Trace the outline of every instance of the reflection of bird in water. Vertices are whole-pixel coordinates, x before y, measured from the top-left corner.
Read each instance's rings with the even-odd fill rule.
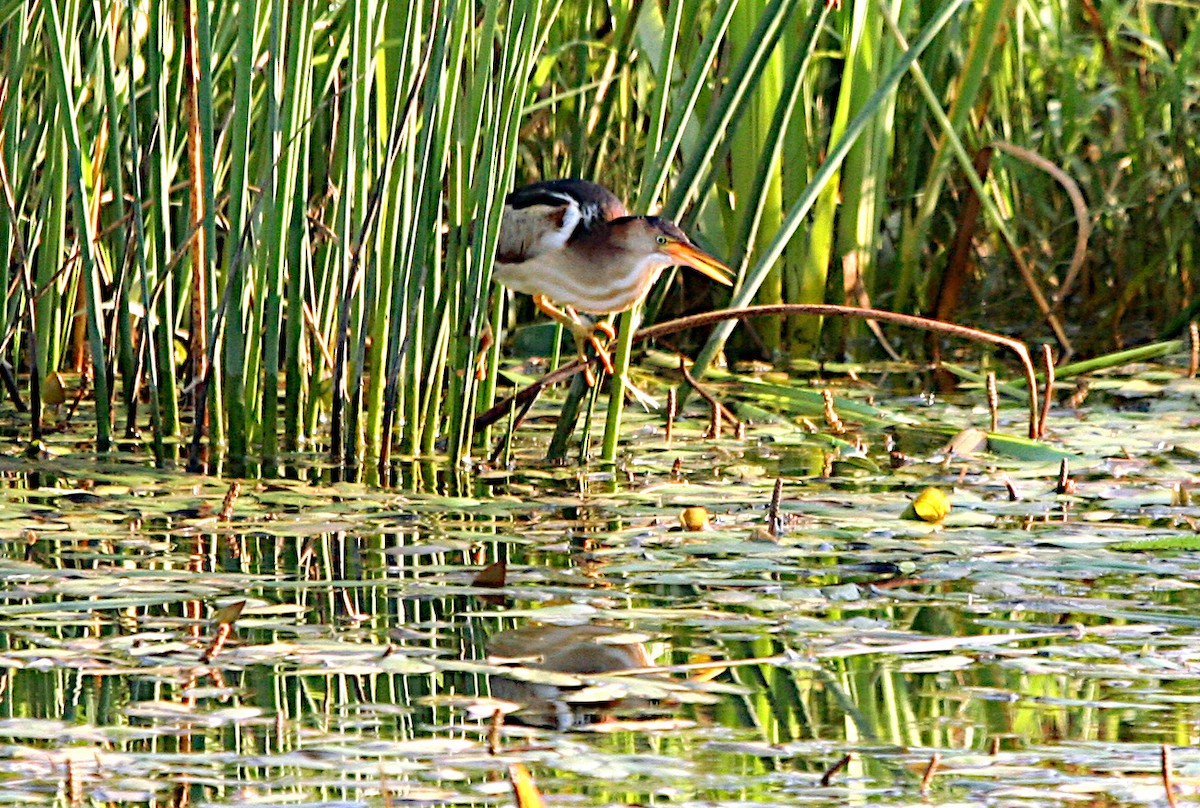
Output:
[[[651,666],[644,643],[633,641],[607,643],[604,638],[626,638],[630,634],[626,630],[609,626],[586,624],[577,626],[535,625],[501,632],[490,639],[487,645],[488,657],[499,657],[509,661],[528,662],[532,667],[563,672],[598,673]]]
[[[501,632],[490,639],[487,645],[488,660],[499,663],[516,663],[527,669],[570,674],[601,674],[652,666],[645,645],[622,636],[628,633],[622,629],[597,625],[566,626],[538,625]],[[605,702],[569,703],[571,689],[548,683],[493,675],[491,679],[491,693],[494,697],[520,703],[524,706],[516,717],[526,724],[564,729],[590,722],[596,714],[619,707],[646,708],[650,703],[643,699],[620,699]],[[614,642],[606,643],[605,638],[612,638]]]
[[[601,185],[582,180],[566,179],[532,184],[507,195],[493,276],[506,287],[531,295],[537,308],[572,332],[580,359],[586,363],[586,346],[591,343],[608,372],[613,370],[610,358],[597,333],[610,340],[616,335],[611,326],[582,317],[579,313],[604,314],[626,311],[644,298],[662,270],[671,265],[690,266],[722,284],[731,285],[729,268],[694,245],[673,222],[654,216],[631,216],[619,199]],[[595,384],[589,368],[586,372],[589,385]]]

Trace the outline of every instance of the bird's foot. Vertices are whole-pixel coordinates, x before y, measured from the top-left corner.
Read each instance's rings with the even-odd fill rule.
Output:
[[[474,375],[477,381],[483,381],[486,375],[488,360],[488,350],[492,345],[494,341],[494,337],[490,323],[485,323],[484,328],[478,340],[475,364]]]
[[[596,379],[592,371],[586,349],[590,344],[606,370],[609,375],[614,374],[614,368],[606,346],[608,342],[615,338],[616,333],[612,326],[604,322],[588,322],[580,318],[568,326],[576,342],[578,358],[584,363],[585,379],[589,387],[595,385]],[[598,335],[603,335],[603,343]]]

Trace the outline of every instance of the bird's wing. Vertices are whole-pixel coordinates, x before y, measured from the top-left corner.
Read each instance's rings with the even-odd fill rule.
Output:
[[[497,260],[502,263],[521,263],[563,248],[571,241],[585,236],[599,224],[627,214],[624,206],[611,192],[596,184],[579,180],[556,180],[527,186],[507,195],[497,250]]]

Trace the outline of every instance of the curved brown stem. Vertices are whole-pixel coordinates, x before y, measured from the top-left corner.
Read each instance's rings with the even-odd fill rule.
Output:
[[[1058,310],[1069,293],[1087,257],[1087,246],[1092,228],[1090,212],[1085,199],[1077,183],[1062,168],[1033,151],[1004,141],[996,140],[991,145],[1050,174],[1063,188],[1070,200],[1077,220],[1076,241],[1068,271],[1053,298],[1052,310]]]
[[[506,416],[514,406],[521,406],[533,400],[548,386],[570,378],[584,369],[584,363],[577,359],[550,372],[520,391],[496,403],[490,408],[477,416],[474,421],[473,430],[477,433],[493,425]]]
[[[640,330],[634,337],[634,341],[652,339],[685,330],[727,320],[770,315],[809,315],[849,317],[887,321],[900,325],[1005,347],[1014,352],[1022,363],[1028,388],[1030,413],[1029,434],[1032,439],[1039,437],[1037,426],[1039,414],[1038,395],[1035,370],[1028,350],[1024,343],[1004,336],[952,323],[882,310],[830,304],[774,304],[722,310],[681,318]]]
[[[1029,399],[1029,435],[1032,440],[1039,437],[1038,424],[1040,411],[1035,370],[1028,350],[1024,343],[1004,336],[952,323],[882,310],[830,304],[773,304],[721,310],[680,318],[639,330],[633,337],[634,342],[649,340],[686,330],[732,319],[742,320],[754,317],[776,315],[806,315],[846,317],[881,320],[899,325],[948,335],[1007,348],[1016,354],[1024,369]],[[475,427],[477,431],[496,422],[510,408],[550,384],[568,378],[582,369],[582,363],[576,362],[559,368],[510,398],[500,402],[476,418]]]

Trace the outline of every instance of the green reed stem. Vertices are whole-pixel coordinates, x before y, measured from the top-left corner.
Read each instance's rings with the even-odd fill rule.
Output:
[[[730,307],[739,308],[749,304],[757,290],[819,196],[829,185],[853,144],[862,133],[909,68],[964,4],[967,0],[947,0],[931,18],[914,42],[882,80],[863,108],[847,126],[845,132],[830,151],[828,156],[805,190],[790,208],[781,226],[754,267],[735,291]],[[717,326],[696,360],[694,373],[698,378],[705,372],[732,332],[735,323],[727,322]],[[680,395],[681,404],[687,392],[685,388]]]
[[[48,4],[51,29],[48,37],[52,50],[52,74],[66,135],[69,190],[74,204],[75,227],[77,232],[81,279],[84,284],[87,313],[87,332],[93,368],[93,384],[95,392],[97,449],[102,452],[109,451],[111,441],[110,370],[106,362],[105,339],[101,318],[102,300],[100,285],[100,271],[95,248],[95,236],[89,213],[89,199],[84,181],[80,136],[76,118],[75,102],[68,76],[65,38],[59,13],[55,3]]]

